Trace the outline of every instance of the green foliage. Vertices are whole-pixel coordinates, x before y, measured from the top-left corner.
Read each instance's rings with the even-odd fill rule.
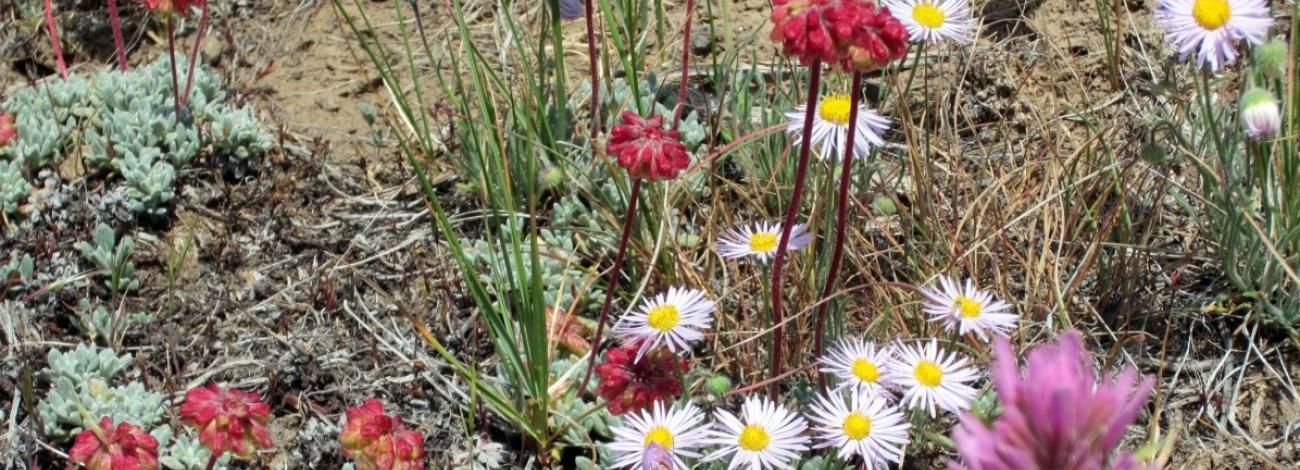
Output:
[[[37,411],[44,425],[44,434],[62,442],[69,439],[106,416],[116,422],[126,421],[139,426],[147,431],[161,442],[170,440],[171,430],[165,423],[167,404],[164,396],[146,390],[137,381],[123,386],[110,386],[111,381],[130,365],[131,355],[119,356],[111,349],[100,349],[79,345],[76,349],[66,353],[53,349],[48,356],[49,365],[42,373],[51,381],[51,387],[45,398],[38,403]]]
[[[89,84],[84,78],[73,76],[66,80],[48,80],[35,86],[21,89],[13,93],[4,101],[0,103],[0,108],[13,115],[19,137],[4,148],[0,148],[0,159],[22,162],[30,170],[34,171],[63,156],[74,135],[79,121],[92,113],[85,100],[89,90]]]
[[[6,264],[0,265],[0,288],[9,283],[15,279],[24,283],[31,283],[33,272],[33,259],[30,254],[24,254],[20,257],[15,254],[9,260]]]
[[[26,199],[30,193],[32,187],[23,176],[23,164],[17,160],[11,161],[0,160],[0,212],[7,214],[17,213],[19,203]]]
[[[139,287],[139,281],[134,278],[135,266],[130,260],[134,250],[134,239],[128,235],[118,242],[112,228],[106,224],[101,223],[96,226],[94,233],[94,245],[79,241],[75,246],[87,260],[96,266],[100,271],[99,275],[106,278],[105,285],[114,293],[130,291]]]
[[[186,433],[182,433],[176,439],[174,443],[164,454],[159,457],[160,466],[169,470],[204,470],[211,454],[198,440]],[[219,458],[212,468],[224,470],[230,463],[232,454],[228,452]]]

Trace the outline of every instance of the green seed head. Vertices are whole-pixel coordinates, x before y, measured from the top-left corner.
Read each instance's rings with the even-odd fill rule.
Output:
[[[1286,43],[1280,38],[1275,38],[1255,49],[1255,64],[1258,70],[1270,79],[1279,80],[1285,77],[1288,58],[1288,48]]]
[[[710,394],[717,396],[721,396],[732,390],[732,382],[726,375],[716,375],[706,380],[706,388]]]

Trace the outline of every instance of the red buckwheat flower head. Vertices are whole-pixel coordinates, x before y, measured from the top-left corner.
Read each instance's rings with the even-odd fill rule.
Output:
[[[150,12],[158,14],[165,14],[178,13],[183,15],[188,13],[192,7],[201,6],[207,3],[207,0],[139,0]]]
[[[679,371],[684,374],[688,363],[663,347],[656,348],[646,353],[639,362],[635,360],[641,347],[641,341],[632,341],[610,349],[606,354],[605,362],[597,366],[595,373],[602,379],[597,390],[598,395],[609,402],[608,410],[615,415],[647,408],[657,401],[670,401],[682,393],[683,387],[678,377]]]
[[[909,36],[906,27],[885,8],[878,8],[875,4],[849,0],[838,3],[833,17],[842,18],[844,23],[853,25],[851,32],[844,37],[841,59],[835,64],[845,71],[853,71],[866,72],[885,67],[889,62],[903,58],[907,52]]]
[[[12,115],[7,114],[0,112],[0,147],[5,147],[18,137],[17,129],[14,123],[14,119]]]
[[[643,118],[633,111],[625,111],[622,116],[622,122],[611,130],[607,153],[617,156],[619,165],[624,167],[632,178],[644,178],[651,181],[676,178],[679,173],[689,165],[689,158],[685,146],[681,142],[677,131],[664,128],[664,119],[661,115]]]
[[[158,468],[157,454],[158,446],[157,440],[137,426],[124,422],[114,425],[110,418],[103,417],[97,428],[86,429],[76,436],[74,444],[69,453],[69,461],[82,464],[89,470],[153,470]]]
[[[266,424],[270,414],[270,406],[261,402],[258,393],[231,389],[224,389],[214,384],[189,390],[180,408],[181,419],[198,429],[200,442],[217,457],[229,451],[240,458],[249,458],[256,448],[270,448],[272,443]]]
[[[400,417],[393,417],[385,414],[383,406],[379,400],[371,398],[366,400],[361,406],[353,407],[346,411],[347,420],[340,437],[343,447],[344,456],[353,460],[360,470],[413,470],[422,469],[424,456],[423,437],[420,433],[406,429],[403,425]]]
[[[836,37],[843,41],[850,31],[851,22],[844,22],[842,18],[835,18],[831,11],[843,0],[773,0],[774,7],[771,17],[774,24],[770,39],[781,44],[785,55],[798,59],[802,65],[809,66],[818,60],[833,63],[837,61],[839,54]]]

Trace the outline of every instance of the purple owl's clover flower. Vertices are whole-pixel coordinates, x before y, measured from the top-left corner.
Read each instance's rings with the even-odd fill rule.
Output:
[[[1140,377],[1131,366],[1098,382],[1090,354],[1085,354],[1079,332],[1070,331],[1062,334],[1057,343],[1036,347],[1029,353],[1023,377],[1010,344],[1000,337],[995,344],[995,361],[991,370],[992,380],[1005,411],[989,427],[972,414],[966,413],[952,435],[962,463],[949,463],[950,470],[1100,470],[1104,468],[1119,470],[1155,470],[1157,465],[1147,466],[1126,452],[1116,455],[1115,450],[1126,430],[1144,406],[1154,382],[1151,377]]]

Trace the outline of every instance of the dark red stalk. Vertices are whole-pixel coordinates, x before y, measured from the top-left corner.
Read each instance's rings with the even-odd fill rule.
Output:
[[[683,43],[681,65],[681,73],[678,94],[678,99],[672,122],[672,129],[677,130],[686,105],[686,101],[689,72],[689,62],[691,47],[691,36],[692,14],[695,7],[695,0],[687,0],[684,29],[683,32]]]
[[[220,456],[213,454],[215,455],[211,455],[205,467],[205,470],[213,470]]]
[[[585,10],[586,32],[588,44],[590,81],[592,89],[591,106],[591,126],[590,139],[594,150],[598,148],[596,138],[603,126],[600,116],[600,92],[598,68],[598,52],[594,27],[594,21],[593,0],[585,0]],[[588,378],[590,373],[589,369]]]
[[[185,91],[181,96],[181,106],[187,105],[193,83],[196,63],[199,59],[199,55],[203,38],[208,24],[208,3],[205,1],[201,3],[201,15],[195,40],[189,60]]]
[[[67,79],[69,75],[68,69],[63,54],[55,20],[53,14],[52,0],[44,0],[44,11],[46,19],[46,24],[51,43],[62,78]]]
[[[629,195],[628,206],[623,225],[622,233],[617,252],[607,285],[606,295],[599,314],[597,327],[592,344],[589,363],[580,386],[577,390],[581,393],[586,390],[588,384],[595,366],[596,359],[599,354],[603,333],[614,294],[617,288],[623,261],[638,202],[642,179],[634,176]]]
[[[116,0],[108,0],[108,7],[110,15],[110,20],[114,36],[116,50],[119,68],[122,73],[128,71],[128,67],[126,55],[124,39],[122,33],[120,19],[118,10]]]
[[[820,297],[816,313],[815,334],[815,357],[821,357],[824,351],[824,335],[826,310],[829,303],[828,299],[834,288],[842,259],[849,192],[857,123],[858,119],[862,73],[854,72],[850,91],[851,103],[848,132],[839,184],[837,200],[836,235],[829,267],[823,290]],[[826,385],[824,374],[819,374],[819,383],[823,389]]]
[[[770,377],[780,377],[782,368],[783,319],[782,308],[782,288],[781,277],[792,228],[795,223],[808,165],[811,143],[812,123],[815,117],[816,106],[819,93],[821,70],[820,61],[815,61],[810,67],[810,77],[804,127],[801,142],[800,155],[796,175],[795,186],[789,202],[782,228],[782,233],[773,262],[771,284],[772,322],[773,320],[771,368]],[[779,386],[775,381],[770,388],[771,397],[775,399],[779,391]]]
[[[174,106],[176,118],[179,121],[181,113],[181,104],[179,96],[180,91],[179,87],[176,58],[175,50],[174,29],[174,19],[169,14],[167,24],[168,47],[171,61],[171,70],[174,99]]]

